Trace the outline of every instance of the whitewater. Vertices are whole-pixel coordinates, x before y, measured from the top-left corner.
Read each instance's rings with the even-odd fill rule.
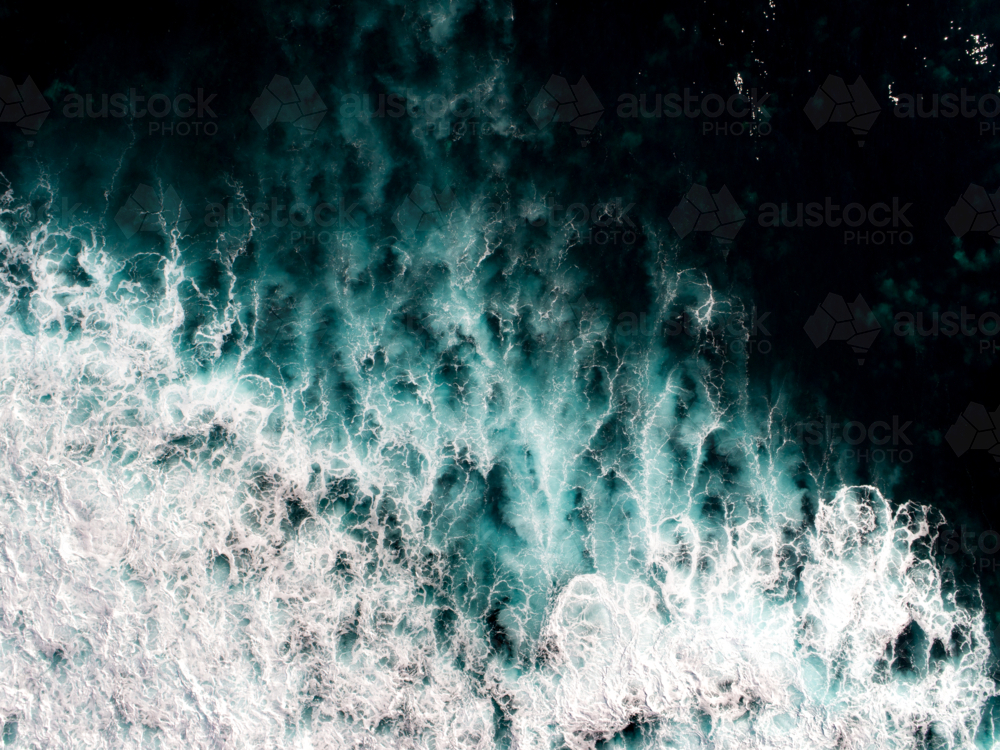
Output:
[[[704,271],[683,265],[662,224],[644,226],[650,334],[635,331],[594,289],[600,278],[573,260],[574,228],[501,221],[472,205],[425,234],[372,245],[347,237],[309,264],[250,222],[193,237],[162,216],[129,245],[106,218],[57,223],[32,208],[60,200],[45,182],[30,196],[7,184],[0,212],[0,704],[4,741],[25,747],[402,748],[957,748],[993,746],[990,630],[978,592],[962,586],[935,547],[946,519],[918,498],[888,498],[879,487],[812,479],[810,464],[785,428],[787,405],[755,394],[747,375],[746,356],[714,322],[748,309],[737,293],[715,287]],[[694,323],[681,337],[661,333],[680,312]]]

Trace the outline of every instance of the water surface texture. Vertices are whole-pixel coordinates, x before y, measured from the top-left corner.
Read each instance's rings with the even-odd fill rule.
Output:
[[[2,57],[0,196],[0,714],[3,745],[18,748],[594,749],[599,748],[994,748],[997,710],[996,464],[987,451],[1000,421],[990,310],[998,310],[993,212],[1000,212],[989,100],[969,118],[927,115],[931,93],[996,92],[996,18],[972,3],[916,10],[785,8],[779,2],[649,10],[547,3],[164,5],[144,37],[120,17],[40,22],[21,9],[0,12],[22,40]],[[930,329],[932,314],[970,309],[981,328],[952,336]],[[897,108],[906,91],[925,92],[924,115],[909,118]],[[899,328],[911,311],[921,328]]]

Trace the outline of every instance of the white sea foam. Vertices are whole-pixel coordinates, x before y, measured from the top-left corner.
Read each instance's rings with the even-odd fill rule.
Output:
[[[919,503],[892,504],[873,487],[845,487],[820,499],[811,524],[786,466],[766,451],[768,436],[754,434],[745,387],[695,357],[679,362],[647,340],[609,367],[596,332],[568,340],[559,333],[578,291],[574,271],[549,257],[556,297],[525,323],[558,346],[529,379],[511,330],[498,342],[482,321],[483,309],[511,310],[535,293],[489,298],[476,283],[480,244],[433,258],[457,268],[426,325],[453,347],[467,342],[465,380],[450,386],[440,380],[441,361],[383,326],[388,317],[331,280],[330,293],[345,321],[336,338],[361,417],[349,426],[327,396],[311,411],[301,408],[310,379],[271,383],[242,357],[200,369],[179,342],[186,295],[194,293],[177,247],[160,263],[161,291],[126,282],[97,231],[59,234],[41,225],[29,234],[3,233],[0,345],[0,713],[25,747],[441,748],[587,748],[626,731],[653,748],[917,748],[931,732],[941,747],[971,747],[985,702],[994,693],[982,610],[963,606],[927,551],[934,531]],[[490,647],[481,612],[464,605],[455,580],[482,572],[472,557],[490,561],[499,572],[493,586],[527,594],[498,615],[512,651]],[[703,328],[723,299],[690,272],[660,271],[661,309],[681,290],[696,299],[695,319]],[[228,296],[198,334],[211,360],[251,299]],[[484,485],[499,465],[507,467],[506,498],[491,527],[480,519]],[[92,282],[86,287],[65,270],[70,248]],[[623,425],[607,451],[594,448],[614,416]],[[293,530],[289,502],[310,515]],[[450,470],[456,484],[446,493],[440,479]],[[349,512],[361,513],[353,529],[342,522]],[[724,456],[725,466],[707,465],[708,454]]]
[[[923,508],[905,504],[894,512],[875,488],[853,487],[822,504],[814,530],[798,540],[803,563],[800,594],[794,601],[773,595],[781,584],[776,558],[785,544],[779,534],[752,521],[728,531],[724,545],[714,550],[693,544],[693,558],[712,557],[710,572],[698,574],[696,565],[676,566],[677,551],[665,542],[656,556],[664,571],[658,587],[635,581],[616,585],[597,575],[578,576],[558,597],[546,626],[550,667],[512,682],[510,689],[518,709],[515,720],[531,746],[549,747],[554,732],[571,748],[593,747],[593,740],[612,736],[632,724],[644,724],[662,747],[860,748],[917,746],[930,727],[945,746],[971,747],[979,723],[982,701],[994,691],[984,672],[987,656],[981,615],[957,608],[942,583],[940,571],[913,552],[914,543],[930,535]],[[951,649],[945,658],[931,660],[926,647],[919,652],[913,672],[897,673],[880,660],[912,622],[933,639],[950,644],[956,630],[979,642],[979,648]]]

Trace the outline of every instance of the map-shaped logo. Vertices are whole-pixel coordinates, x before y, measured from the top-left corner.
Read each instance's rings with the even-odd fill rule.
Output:
[[[805,324],[804,329],[815,347],[818,348],[828,341],[844,341],[854,350],[859,366],[865,362],[864,356],[874,342],[881,328],[863,297],[859,294],[853,303],[847,303],[842,296],[830,293]]]
[[[612,325],[612,319],[603,310],[600,306],[588,300],[584,293],[579,298],[568,303],[573,316],[573,321],[569,323],[570,337],[574,339],[580,336],[595,335],[604,336]]]
[[[972,402],[947,432],[945,438],[957,456],[961,456],[970,449],[988,451],[996,462],[1000,462],[1000,407],[990,414],[982,404]]]
[[[971,184],[944,218],[956,237],[961,237],[970,231],[988,232],[995,242],[1000,242],[1000,190],[990,196],[981,185]]]
[[[0,123],[15,123],[25,135],[31,136],[35,135],[48,115],[51,108],[29,75],[22,85],[15,85],[13,79],[5,76],[0,76]]]
[[[864,147],[865,137],[874,123],[880,111],[880,106],[860,75],[854,84],[847,85],[843,79],[837,76],[830,75],[805,106],[804,111],[817,131],[829,122],[847,124],[858,138],[858,145]]]
[[[578,83],[571,85],[566,78],[553,74],[528,106],[528,112],[539,129],[546,127],[552,122],[567,122],[580,136],[590,136],[604,112],[603,106],[585,78],[581,76]]]
[[[250,111],[262,130],[276,122],[291,123],[297,128],[314,133],[328,110],[326,106],[307,77],[303,78],[300,84],[294,86],[288,78],[276,75],[250,107]]]
[[[138,232],[157,231],[171,232],[175,227],[182,235],[190,223],[192,218],[172,185],[168,187],[161,200],[152,187],[141,183],[115,216],[115,222],[129,240]]]
[[[417,184],[393,214],[392,221],[401,234],[408,237],[436,228],[444,228],[447,224],[449,214],[459,205],[450,187],[441,193],[436,193],[427,185]]]
[[[746,218],[725,184],[718,193],[712,195],[705,186],[694,184],[681,201],[670,213],[668,221],[682,239],[693,231],[707,231],[724,243],[732,240],[744,223]]]

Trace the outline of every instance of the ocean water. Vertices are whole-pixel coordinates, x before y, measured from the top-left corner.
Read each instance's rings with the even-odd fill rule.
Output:
[[[995,364],[978,342],[895,334],[894,311],[995,308],[997,249],[982,232],[956,237],[943,217],[971,181],[995,190],[991,140],[975,121],[906,120],[891,108],[899,90],[996,90],[993,18],[972,5],[907,13],[851,5],[828,11],[757,5],[645,10],[507,3],[305,4],[160,8],[148,40],[114,18],[65,19],[48,28],[12,9],[2,18],[22,36],[2,75],[34,81],[50,110],[43,122],[4,121],[0,201],[0,712],[3,745],[18,748],[538,748],[988,748],[997,745],[997,578],[990,553],[998,470],[984,449],[956,457],[946,431],[971,401],[995,408]],[[824,200],[911,207],[890,247],[846,240],[843,228],[766,227],[762,205]],[[828,74],[865,79],[880,112],[874,122],[810,124],[807,105]],[[829,294],[863,298],[881,338],[811,342],[808,322]],[[709,92],[755,100],[737,136],[704,113]],[[691,87],[703,98],[699,116],[654,114],[655,100]],[[849,420],[870,439],[832,439]],[[619,106],[633,93],[644,105],[635,118]]]

